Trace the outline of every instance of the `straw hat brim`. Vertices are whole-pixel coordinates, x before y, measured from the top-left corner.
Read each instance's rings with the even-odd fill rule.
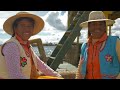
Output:
[[[89,21],[90,22],[101,21],[106,21],[106,26],[109,26],[114,24],[116,22],[114,20],[108,19],[99,19],[95,20],[92,20],[86,21],[80,24],[80,27],[85,28],[89,27],[88,26]]]
[[[16,15],[9,18],[4,22],[3,27],[4,31],[9,34],[12,35],[13,34],[13,30],[12,26],[14,22],[17,18],[24,17],[29,17],[34,19],[35,21],[35,23],[33,33],[32,35],[34,35],[38,33],[42,30],[44,26],[44,22],[43,19],[36,15],[32,14],[19,14],[17,15],[16,13]]]

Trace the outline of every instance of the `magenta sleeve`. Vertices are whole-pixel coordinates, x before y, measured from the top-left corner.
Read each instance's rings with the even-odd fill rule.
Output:
[[[44,75],[48,76],[52,76],[61,77],[61,75],[52,69],[45,63],[41,60],[40,59],[36,54],[37,64],[38,68]]]

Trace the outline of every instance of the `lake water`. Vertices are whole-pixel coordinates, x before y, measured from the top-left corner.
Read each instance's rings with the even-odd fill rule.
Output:
[[[44,49],[47,57],[49,57],[52,53],[56,46],[44,46]],[[38,56],[40,56],[38,49],[38,47],[33,47],[33,49]]]

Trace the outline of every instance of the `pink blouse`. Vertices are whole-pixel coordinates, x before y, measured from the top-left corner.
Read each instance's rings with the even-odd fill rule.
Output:
[[[5,45],[3,48],[3,54],[4,54],[7,66],[9,75],[11,79],[29,79],[23,75],[20,69],[20,54],[19,47],[14,42],[10,42],[6,44]],[[38,69],[45,75],[48,76],[54,76],[61,77],[61,75],[52,69],[46,64],[41,60],[40,59],[36,54],[36,57]]]

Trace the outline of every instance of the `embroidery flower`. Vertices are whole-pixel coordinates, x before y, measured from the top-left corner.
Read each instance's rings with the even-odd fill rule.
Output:
[[[111,62],[112,60],[112,56],[108,54],[105,56],[106,61]]]
[[[20,57],[20,66],[25,67],[23,66],[27,65],[27,59],[24,57]]]

